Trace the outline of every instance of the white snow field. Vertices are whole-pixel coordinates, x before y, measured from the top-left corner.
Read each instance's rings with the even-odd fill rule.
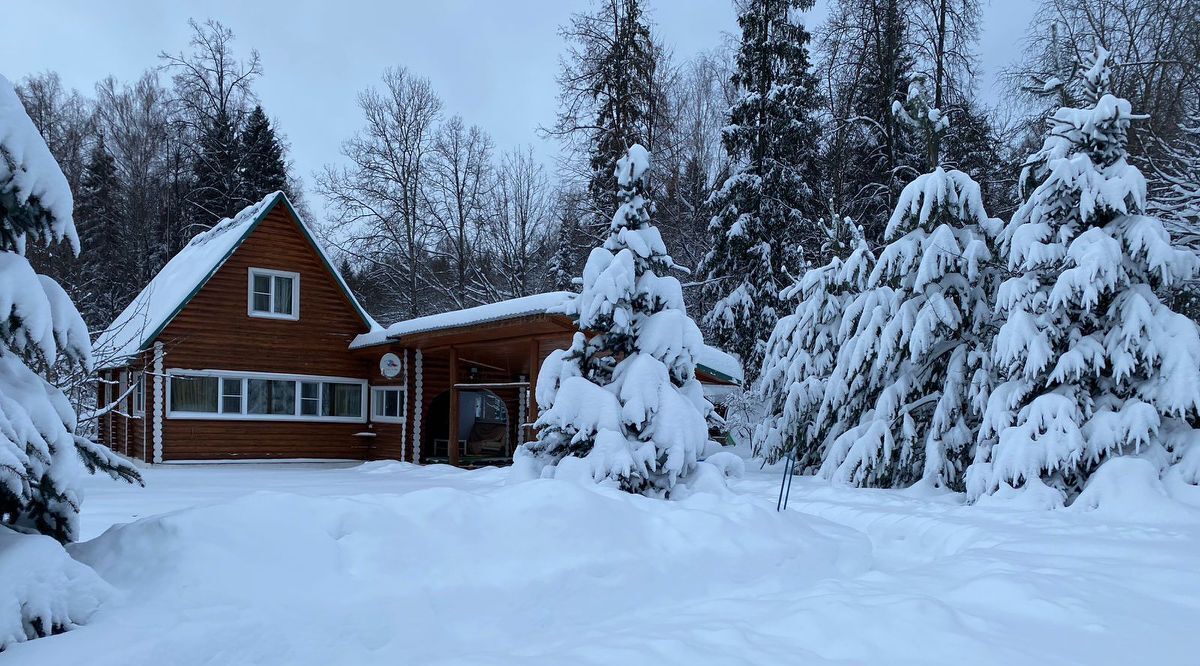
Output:
[[[179,664],[1005,664],[1196,664],[1200,652],[1200,510],[1155,493],[1128,495],[1117,509],[1045,511],[994,500],[987,506],[962,507],[960,496],[839,488],[814,479],[796,478],[789,512],[774,512],[778,475],[752,464],[726,495],[699,493],[681,501],[653,500],[551,479],[508,485],[506,470],[370,463],[179,465],[147,468],[145,490],[96,479],[89,484],[82,520],[83,542],[70,549],[113,587],[86,625],[57,636],[15,645],[0,655],[0,664],[174,665]]]

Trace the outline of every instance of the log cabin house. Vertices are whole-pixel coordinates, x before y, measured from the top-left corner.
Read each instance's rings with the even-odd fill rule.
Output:
[[[311,231],[282,193],[276,192],[198,236],[174,257],[94,343],[98,372],[99,438],[115,451],[148,462],[244,459],[386,459],[466,465],[507,463],[516,446],[531,436],[537,371],[550,351],[568,346],[577,326],[569,316],[549,312],[566,298],[566,292],[546,293],[380,326],[362,308]],[[697,374],[712,395],[729,390],[741,381],[741,369],[735,358],[707,347]]]

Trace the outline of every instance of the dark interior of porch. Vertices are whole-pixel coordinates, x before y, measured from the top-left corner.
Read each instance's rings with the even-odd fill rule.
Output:
[[[536,410],[531,408],[536,383],[535,376],[544,356],[542,348],[553,349],[557,344],[545,345],[536,337],[523,336],[514,338],[470,343],[426,351],[427,366],[445,367],[442,385],[428,385],[432,399],[423,417],[422,434],[422,461],[429,463],[445,463],[467,467],[510,464],[516,448],[533,434],[529,425],[536,417]]]

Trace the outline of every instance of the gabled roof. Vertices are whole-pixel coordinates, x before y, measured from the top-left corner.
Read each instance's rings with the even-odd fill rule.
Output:
[[[99,367],[116,367],[124,364],[129,357],[149,347],[162,331],[218,271],[273,209],[282,202],[366,326],[373,330],[380,327],[360,305],[308,226],[299,216],[285,195],[277,191],[195,237],[167,263],[125,310],[96,338],[93,355]]]
[[[468,327],[539,315],[558,315],[567,318],[562,305],[575,294],[565,291],[554,291],[506,300],[464,309],[420,317],[395,323],[385,328],[375,329],[357,336],[351,343],[352,349],[393,342],[403,344],[405,337],[424,333]],[[739,384],[743,382],[744,376],[741,364],[736,358],[716,348],[706,345],[696,360],[698,369],[718,379]]]

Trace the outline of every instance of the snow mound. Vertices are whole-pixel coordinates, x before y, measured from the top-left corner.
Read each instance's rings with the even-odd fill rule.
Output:
[[[1159,469],[1150,460],[1129,456],[1113,457],[1105,462],[1093,473],[1084,489],[1071,505],[1071,509],[1079,511],[1099,511],[1110,517],[1123,518],[1138,521],[1171,522],[1178,521],[1196,521],[1200,518],[1194,510],[1172,499],[1159,474]]]
[[[0,652],[13,644],[73,628],[87,621],[111,592],[111,588],[86,566],[72,559],[57,541],[47,536],[22,534],[0,527]]]
[[[738,580],[751,581],[781,568],[810,582],[862,572],[869,564],[869,543],[854,531],[796,512],[777,513],[746,498],[698,494],[678,502],[665,502],[553,480],[539,480],[483,494],[434,487],[402,495],[325,498],[261,492],[232,501],[165,514],[114,527],[96,539],[73,547],[74,554],[127,594],[119,625],[109,621],[106,631],[128,625],[130,644],[150,626],[189,626],[160,636],[157,654],[213,656],[212,637],[221,636],[221,654],[259,663],[382,663],[391,655],[400,663],[422,663],[462,649],[462,643],[519,648],[535,628],[622,614],[636,607],[639,590],[685,602]]]

